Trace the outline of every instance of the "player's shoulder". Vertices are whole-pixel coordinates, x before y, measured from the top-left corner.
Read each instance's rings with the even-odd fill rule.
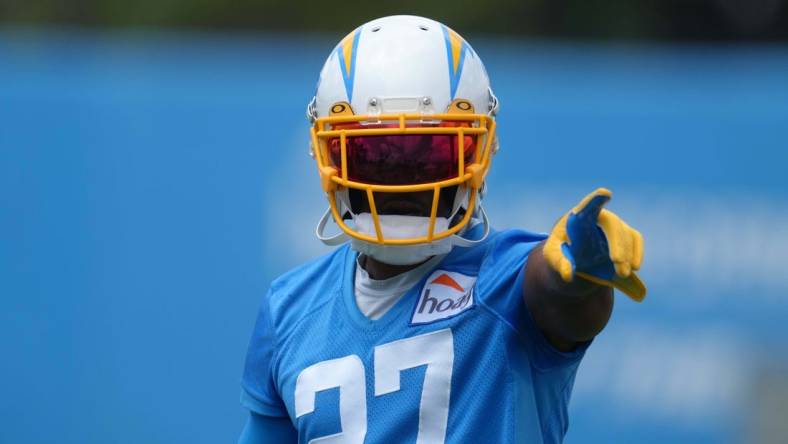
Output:
[[[457,263],[464,264],[464,268],[469,273],[477,276],[477,288],[483,294],[488,293],[501,284],[507,277],[511,278],[515,276],[524,265],[528,255],[535,246],[546,238],[546,234],[533,232],[521,229],[509,229],[497,230],[491,229],[490,233],[484,241],[471,248],[463,249],[456,257]]]
[[[459,262],[474,263],[483,268],[500,265],[501,261],[524,257],[537,244],[547,238],[547,234],[518,229],[505,229],[499,230],[491,228],[488,236],[482,241],[470,248],[460,248],[456,258]],[[477,234],[478,226],[471,231],[472,235]]]
[[[532,245],[546,239],[548,235],[545,233],[534,232],[518,228],[510,228],[500,230],[492,229],[487,241],[489,252],[499,252],[504,251],[509,248],[526,245]]]
[[[349,244],[345,244],[323,255],[310,260],[295,267],[282,274],[273,280],[271,284],[272,291],[278,293],[284,293],[303,288],[305,286],[336,284],[338,275],[344,272],[347,256],[350,252]]]
[[[348,243],[324,255],[306,262],[284,273],[272,281],[266,302],[274,325],[293,325],[301,318],[307,315],[324,304],[332,298],[340,291],[345,280],[344,276],[347,267],[348,255],[352,254]]]
[[[473,301],[518,332],[523,322],[522,318],[523,312],[522,283],[524,267],[530,253],[547,235],[519,229],[506,229],[504,230],[491,230],[485,240],[469,248],[459,248],[457,252],[452,252],[445,265],[448,270],[458,272],[475,280],[473,288]]]
[[[547,238],[547,234],[528,231],[523,229],[515,228],[496,231],[490,237],[487,248],[485,252],[484,264],[491,266],[498,264],[503,261],[514,260],[525,256],[540,242]]]

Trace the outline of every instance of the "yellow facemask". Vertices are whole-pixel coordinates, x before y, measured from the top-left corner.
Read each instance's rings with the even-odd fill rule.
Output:
[[[411,245],[428,243],[456,234],[468,224],[479,199],[479,193],[491,163],[491,158],[496,146],[495,131],[495,122],[492,116],[485,114],[476,114],[470,101],[455,98],[444,114],[401,114],[355,115],[347,102],[339,102],[330,107],[330,116],[316,118],[311,130],[312,151],[318,167],[322,188],[327,195],[331,213],[336,224],[348,235],[358,240],[381,245]],[[449,176],[436,181],[422,182],[410,184],[381,184],[369,179],[360,180],[349,167],[349,142],[365,136],[400,136],[405,135],[426,135],[454,137],[452,145],[456,151],[457,168]],[[381,225],[375,198],[376,193],[418,193],[432,190],[432,201],[427,232],[423,236],[391,239],[385,237]],[[346,189],[363,191],[367,199],[375,230],[375,236],[363,233],[345,223],[339,208],[337,193]],[[468,188],[468,200],[466,210],[460,221],[444,230],[435,232],[435,226],[441,194],[444,189],[455,186]],[[472,149],[468,152],[467,141],[472,140]]]

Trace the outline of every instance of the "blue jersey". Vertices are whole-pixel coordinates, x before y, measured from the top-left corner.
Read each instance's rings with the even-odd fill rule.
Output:
[[[534,324],[522,297],[524,266],[530,251],[544,236],[517,230],[493,232],[483,243],[469,248],[454,248],[443,260],[378,320],[369,320],[358,310],[353,291],[356,254],[347,244],[274,280],[262,306],[248,351],[242,386],[242,404],[260,415],[289,417],[297,430],[300,443],[405,443],[430,444],[480,442],[501,443],[559,443],[567,431],[567,406],[578,366],[588,343],[567,354],[552,347]]]

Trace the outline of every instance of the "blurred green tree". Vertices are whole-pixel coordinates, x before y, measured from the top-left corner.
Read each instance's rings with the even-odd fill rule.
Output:
[[[750,40],[788,40],[788,10],[785,6],[786,0],[490,0],[481,1],[461,0],[401,0],[397,2],[346,2],[318,0],[243,0],[231,2],[223,0],[102,0],[0,0],[0,23],[30,25],[48,24],[111,27],[162,27],[235,30],[313,32],[344,32],[372,18],[394,14],[415,14],[434,18],[466,33],[481,33],[553,38],[609,39]]]

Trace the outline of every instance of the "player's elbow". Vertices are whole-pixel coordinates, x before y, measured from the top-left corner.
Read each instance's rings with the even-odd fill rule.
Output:
[[[540,299],[541,305],[530,304],[529,308],[536,323],[552,345],[562,351],[572,351],[578,344],[589,341],[603,330],[610,318],[613,307],[613,299],[612,290],[606,287],[600,287],[591,293],[580,297],[575,297],[567,295],[555,294]]]
[[[563,336],[569,340],[577,343],[590,341],[605,328],[611,316],[613,307],[613,296],[612,289],[605,287],[600,287],[598,294],[590,295],[575,303],[564,307],[564,322],[561,322]]]

